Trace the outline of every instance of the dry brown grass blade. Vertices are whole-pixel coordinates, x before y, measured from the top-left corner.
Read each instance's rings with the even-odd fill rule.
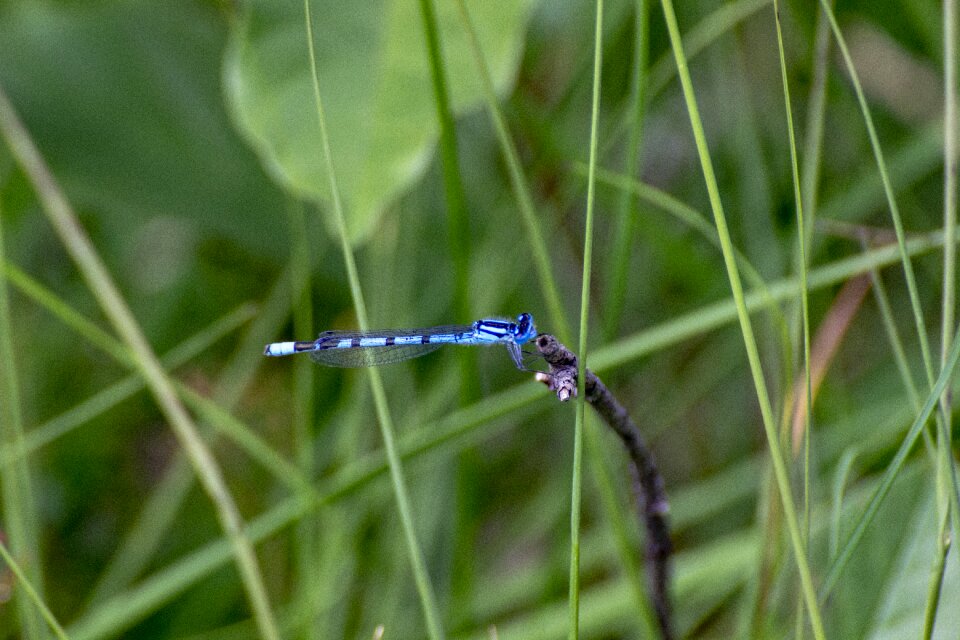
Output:
[[[869,274],[863,274],[846,282],[837,295],[827,314],[818,328],[811,346],[810,366],[811,386],[811,399],[815,401],[820,387],[841,343],[871,286]],[[792,451],[795,456],[799,452],[803,439],[808,408],[804,376],[799,376],[794,384],[792,395],[794,399],[791,426]]]

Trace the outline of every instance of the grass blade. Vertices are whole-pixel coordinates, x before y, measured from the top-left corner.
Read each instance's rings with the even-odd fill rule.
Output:
[[[595,38],[589,160],[581,290],[577,385],[577,397],[574,436],[571,500],[571,535],[569,597],[570,616],[569,639],[576,640],[579,636],[579,605],[580,519],[581,511],[583,436],[586,400],[585,384],[588,353],[588,330],[592,257],[597,154],[600,93],[602,62],[603,24],[603,0],[596,0]]]
[[[780,446],[778,433],[764,378],[751,322],[744,300],[744,295],[731,240],[693,89],[671,0],[661,0],[692,127],[717,228],[723,249],[724,258],[757,394],[780,497],[782,503],[794,557],[801,581],[801,585],[815,637],[822,640],[825,635],[799,526],[788,475]]]
[[[27,567],[24,585],[35,585],[36,592],[32,592],[34,586],[28,586],[29,591],[16,597],[16,605],[22,633],[25,638],[43,638],[44,625],[38,610],[27,598],[42,602],[44,585],[40,551],[37,543],[40,539],[35,499],[29,461],[24,458],[12,458],[12,464],[4,464],[0,471],[2,482],[3,520],[13,551]],[[0,440],[4,452],[23,450],[25,439],[21,413],[20,392],[10,313],[9,297],[6,275],[0,275],[0,408]],[[0,265],[5,261],[4,236],[0,219]]]
[[[439,611],[415,529],[413,514],[401,461],[395,442],[393,422],[387,403],[386,396],[379,370],[375,366],[367,369],[382,437],[389,465],[393,489],[405,536],[408,554],[424,614],[428,633],[432,640],[441,640],[444,636],[440,621]],[[310,6],[310,0],[304,0],[306,32],[316,112],[322,143],[322,151],[332,197],[332,210],[335,220],[359,328],[365,330],[369,329],[366,309],[354,256],[351,248],[329,141],[314,47]]]
[[[488,112],[494,125],[504,158],[508,166],[512,186],[531,248],[543,296],[556,334],[563,340],[569,339],[570,332],[555,280],[555,274],[538,220],[531,192],[522,172],[518,153],[510,135],[504,116],[498,105],[497,98],[488,68],[464,0],[457,0],[458,8],[482,84]]]
[[[5,94],[0,89],[0,129],[18,162],[30,179],[54,228],[107,316],[130,350],[161,410],[190,459],[201,482],[214,505],[221,525],[230,539],[238,569],[261,634],[271,640],[280,638],[253,548],[243,532],[243,523],[238,509],[227,487],[217,462],[202,440],[192,419],[178,399],[173,385],[142,332],[137,322],[80,224],[70,205],[49,171]]]

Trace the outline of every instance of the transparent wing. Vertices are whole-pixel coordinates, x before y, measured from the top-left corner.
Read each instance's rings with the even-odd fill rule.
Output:
[[[439,348],[445,342],[404,344],[339,348],[331,346],[323,349],[323,344],[334,345],[343,340],[374,338],[391,338],[463,334],[473,332],[473,325],[447,325],[425,328],[361,331],[328,331],[321,333],[317,341],[318,348],[309,352],[312,359],[319,364],[336,367],[357,367],[374,366],[395,363],[425,355]]]
[[[348,339],[356,337],[361,338],[393,337],[404,336],[430,336],[440,334],[467,333],[473,331],[473,325],[445,325],[423,328],[370,330],[366,331],[338,330],[324,331],[319,335],[319,339]]]
[[[395,363],[425,355],[439,348],[444,343],[431,343],[427,344],[395,345],[359,348],[338,348],[322,349],[309,352],[311,359],[320,364],[328,366],[349,368],[354,367],[374,366]],[[373,335],[367,337],[377,337]]]

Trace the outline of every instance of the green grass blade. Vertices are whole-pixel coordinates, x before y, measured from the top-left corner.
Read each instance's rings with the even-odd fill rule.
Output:
[[[15,560],[5,544],[0,540],[0,556],[17,578],[19,587],[23,592],[28,600],[31,601],[37,612],[61,640],[67,640],[68,637],[64,630],[48,607],[24,570]]]
[[[469,271],[471,248],[469,225],[469,212],[459,163],[457,133],[448,90],[442,46],[434,8],[434,0],[420,0],[420,4],[434,95],[440,129],[439,147],[446,202],[450,258],[453,269],[453,306],[456,317],[463,321],[474,318],[470,303],[470,275]],[[476,372],[476,354],[471,352],[460,359],[461,365],[461,395],[466,401],[475,391],[475,385],[469,384],[469,378]]]
[[[798,522],[788,475],[780,446],[778,433],[764,378],[751,322],[744,300],[744,295],[729,233],[693,89],[671,0],[661,0],[692,127],[719,236],[721,240],[725,262],[757,394],[780,497],[783,507],[794,558],[801,580],[801,585],[815,637],[822,640],[825,636],[804,546]]]
[[[393,423],[379,371],[376,367],[370,367],[367,371],[373,395],[375,407],[389,465],[392,485],[404,532],[408,555],[423,610],[428,633],[432,640],[440,640],[444,637],[439,611],[415,529],[414,519],[400,457],[396,447]],[[322,151],[332,199],[332,211],[336,224],[358,324],[361,330],[368,330],[368,319],[357,268],[350,243],[333,160],[321,94],[313,38],[310,0],[304,0],[306,32],[316,112],[322,143]]]
[[[806,246],[810,246],[813,237],[814,221],[818,203],[820,169],[821,167],[828,82],[830,40],[829,24],[826,19],[822,8],[818,9],[814,46],[814,61],[811,86],[805,123],[805,141],[803,157],[802,184],[802,199],[808,213],[804,230]]]
[[[38,544],[40,537],[35,498],[29,460],[19,457],[1,467],[3,525],[8,535],[13,551],[27,566],[27,580],[39,593],[34,592],[37,602],[42,601],[44,585],[41,556]],[[17,451],[23,449],[25,438],[21,414],[20,391],[6,276],[0,276],[0,439],[3,451]],[[25,597],[17,595],[16,606],[22,634],[28,639],[45,637],[45,626],[38,609]],[[0,265],[5,262],[4,236],[2,221],[0,219]]]
[[[489,71],[467,8],[463,0],[456,1],[482,85],[487,108],[495,129],[510,175],[511,183],[531,249],[542,292],[555,333],[562,341],[569,340],[570,332],[555,280],[554,271],[535,209],[533,198],[522,171],[518,153],[509,132],[504,115],[499,107],[497,97]]]
[[[239,421],[217,403],[201,395],[179,381],[172,381],[178,392],[194,410],[249,455],[295,491],[308,490],[309,485],[305,477],[271,448],[248,426]],[[134,361],[122,344],[75,311],[53,293],[24,274],[18,273],[18,283],[25,286],[23,291],[37,302],[59,317],[64,323],[123,364],[133,367]],[[68,419],[55,418],[49,426],[34,430],[22,444],[3,456],[4,465],[79,425],[78,419],[88,419],[112,406],[127,394],[113,392],[103,399],[98,396],[80,410],[70,410]],[[240,320],[248,318],[252,311],[251,305],[244,305],[237,310],[177,348],[168,359],[174,365],[198,351]],[[139,390],[143,379],[137,375],[134,380],[119,382],[121,392]]]
[[[599,168],[596,175],[598,181],[630,193],[638,199],[663,211],[700,234],[718,249],[722,248],[716,229],[699,211],[661,190],[632,178]],[[744,277],[755,290],[768,297],[767,309],[783,337],[787,337],[789,333],[786,320],[781,309],[769,296],[766,282],[746,256],[738,249],[734,248],[736,260],[743,272]],[[575,169],[580,172],[582,165],[576,164]]]
[[[85,614],[70,627],[71,635],[84,639],[119,633],[229,561],[229,546],[225,540],[218,540],[168,566],[127,592],[117,594],[97,608]],[[421,427],[401,440],[400,449],[405,460],[454,447],[461,448],[479,440],[496,435],[509,424],[499,420],[508,415],[515,416],[538,401],[547,401],[547,396],[540,384],[522,383]],[[685,315],[596,350],[591,360],[594,371],[604,372],[716,329],[738,319],[734,301],[725,300],[692,311]],[[366,486],[387,472],[388,466],[383,452],[372,452],[354,459],[325,481],[318,489],[315,502],[300,496],[289,497],[266,513],[251,520],[248,529],[253,540],[263,540],[300,519],[320,506],[339,500]],[[895,264],[899,259],[897,248],[893,246],[874,250],[811,271],[808,281],[812,291],[835,285],[872,268]],[[771,283],[770,294],[776,300],[786,300],[798,295],[799,283],[793,278]],[[934,233],[909,241],[907,250],[914,256],[938,246],[942,239],[941,234]],[[742,483],[758,474],[759,464],[754,464],[732,479],[725,475],[717,479],[720,486]],[[754,292],[746,297],[746,305],[753,313],[763,308],[763,298]],[[694,517],[677,504],[675,509],[678,526]],[[700,505],[707,503],[716,491],[708,488],[707,492],[691,502]]]
[[[922,407],[922,400],[919,394],[893,314],[883,281],[876,269],[870,269],[873,292],[894,358],[900,377],[912,406],[918,414]],[[933,441],[927,429],[923,429],[922,433],[927,451],[933,461],[936,455]]]
[[[957,221],[958,133],[960,126],[958,119],[957,96],[957,9],[955,0],[945,0],[943,4],[944,18],[944,218],[943,230],[946,237],[951,237],[956,233]],[[943,268],[941,366],[946,362],[949,346],[953,338],[956,291],[956,246],[949,244],[944,247]],[[949,400],[945,397],[945,425],[949,432]]]
[[[960,341],[954,341],[948,359],[926,400],[920,412],[916,417],[904,438],[896,454],[887,467],[877,488],[872,494],[870,499],[836,557],[831,564],[819,591],[821,601],[826,599],[863,536],[866,530],[896,479],[924,426],[933,413],[939,402],[940,397],[953,375],[954,370],[960,357]]]
[[[261,634],[271,640],[278,639],[279,635],[253,548],[243,532],[243,523],[237,507],[227,487],[217,462],[202,440],[192,419],[178,399],[173,386],[106,268],[77,219],[75,213],[49,171],[5,94],[0,90],[0,129],[18,162],[30,179],[50,221],[101,307],[130,350],[158,405],[190,459],[203,486],[215,507],[221,525],[230,538],[238,569]]]
[[[635,0],[633,55],[631,75],[631,87],[628,111],[628,131],[624,174],[635,179],[639,171],[647,96],[649,37],[649,8],[646,0]],[[616,335],[625,304],[631,251],[634,241],[634,220],[639,214],[637,201],[625,191],[622,195],[619,204],[614,248],[608,260],[606,282],[610,289],[604,311],[605,319],[603,332],[605,339],[610,340]]]
[[[896,235],[913,314],[917,336],[929,385],[933,385],[934,371],[925,322],[916,283],[913,267],[905,248],[906,241],[902,221],[877,133],[874,125],[872,116],[860,83],[859,78],[847,45],[828,0],[821,0],[821,5],[829,22],[851,80],[862,114],[877,166]]]
[[[960,127],[957,104],[957,11],[956,0],[944,0],[943,7],[944,31],[944,144],[944,233],[948,238],[956,233],[957,225],[958,138]],[[941,400],[942,421],[939,425],[938,443],[940,452],[939,463],[941,491],[949,495],[949,500],[941,501],[950,513],[954,537],[960,534],[960,488],[958,484],[956,465],[952,452],[952,410],[950,393],[945,393]],[[953,332],[956,298],[956,245],[946,245],[943,260],[943,285],[941,343],[941,368],[945,365],[950,344],[956,337]],[[950,545],[940,546],[943,554],[947,553]]]
[[[773,0],[774,20],[776,28],[779,60],[784,94],[785,114],[787,126],[797,223],[796,232],[798,240],[802,338],[804,388],[805,398],[803,452],[803,485],[802,536],[803,547],[807,549],[809,544],[811,480],[810,473],[810,441],[812,430],[812,416],[814,411],[811,374],[810,320],[808,297],[808,285],[807,281],[808,261],[806,234],[807,225],[805,221],[799,165],[789,86],[788,75],[778,0]],[[798,628],[802,635],[802,615],[797,615]],[[803,604],[798,600],[798,608]]]
[[[26,457],[114,407],[143,389],[145,384],[141,376],[134,373],[102,390],[68,410],[28,431],[19,448],[11,447],[0,453],[0,466],[5,466],[22,457]],[[256,310],[252,304],[243,304],[175,347],[161,357],[161,361],[166,368],[172,370],[190,360],[249,320]],[[60,316],[61,320],[86,338],[95,337],[98,346],[117,345],[114,340],[100,342],[100,337],[107,335],[97,331],[87,331],[89,327],[97,327],[65,305],[68,316]],[[52,298],[60,304],[60,299],[45,289],[49,294],[43,303],[38,297],[33,300],[43,305]],[[35,292],[22,289],[29,297]],[[118,352],[110,346],[107,352]],[[122,347],[118,353],[124,353]]]
[[[145,499],[142,508],[91,592],[87,607],[121,591],[140,573],[157,551],[165,539],[194,483],[194,479],[189,462],[183,454],[178,452],[153,490]],[[263,344],[269,341],[288,314],[290,274],[285,272],[276,281],[235,348],[232,355],[214,383],[211,398],[227,411],[233,410],[264,359],[262,352]]]
[[[288,208],[289,216],[291,255],[289,260],[291,277],[290,298],[293,311],[294,335],[308,336],[314,334],[313,309],[310,282],[311,261],[309,237],[303,203],[289,203]],[[316,464],[314,450],[315,437],[314,422],[315,388],[315,366],[305,358],[293,362],[292,434],[297,470],[306,483],[314,476]],[[319,524],[315,519],[304,519],[296,525],[291,541],[296,559],[298,601],[305,608],[315,601],[322,585],[317,559],[320,553]],[[320,626],[312,623],[312,618],[306,615],[299,624],[300,638],[320,638]]]
[[[571,500],[571,533],[569,599],[570,615],[568,637],[572,640],[579,638],[580,592],[579,564],[580,560],[580,519],[581,513],[583,436],[586,399],[585,385],[588,354],[588,333],[592,263],[595,189],[596,182],[595,175],[597,159],[603,32],[603,0],[596,0],[595,38],[588,179],[584,240],[579,329],[577,397],[574,434]]]

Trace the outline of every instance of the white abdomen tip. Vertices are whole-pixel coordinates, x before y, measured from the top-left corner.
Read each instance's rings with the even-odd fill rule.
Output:
[[[295,342],[280,342],[278,343],[272,343],[267,345],[265,349],[264,354],[268,356],[285,356],[295,353]]]

